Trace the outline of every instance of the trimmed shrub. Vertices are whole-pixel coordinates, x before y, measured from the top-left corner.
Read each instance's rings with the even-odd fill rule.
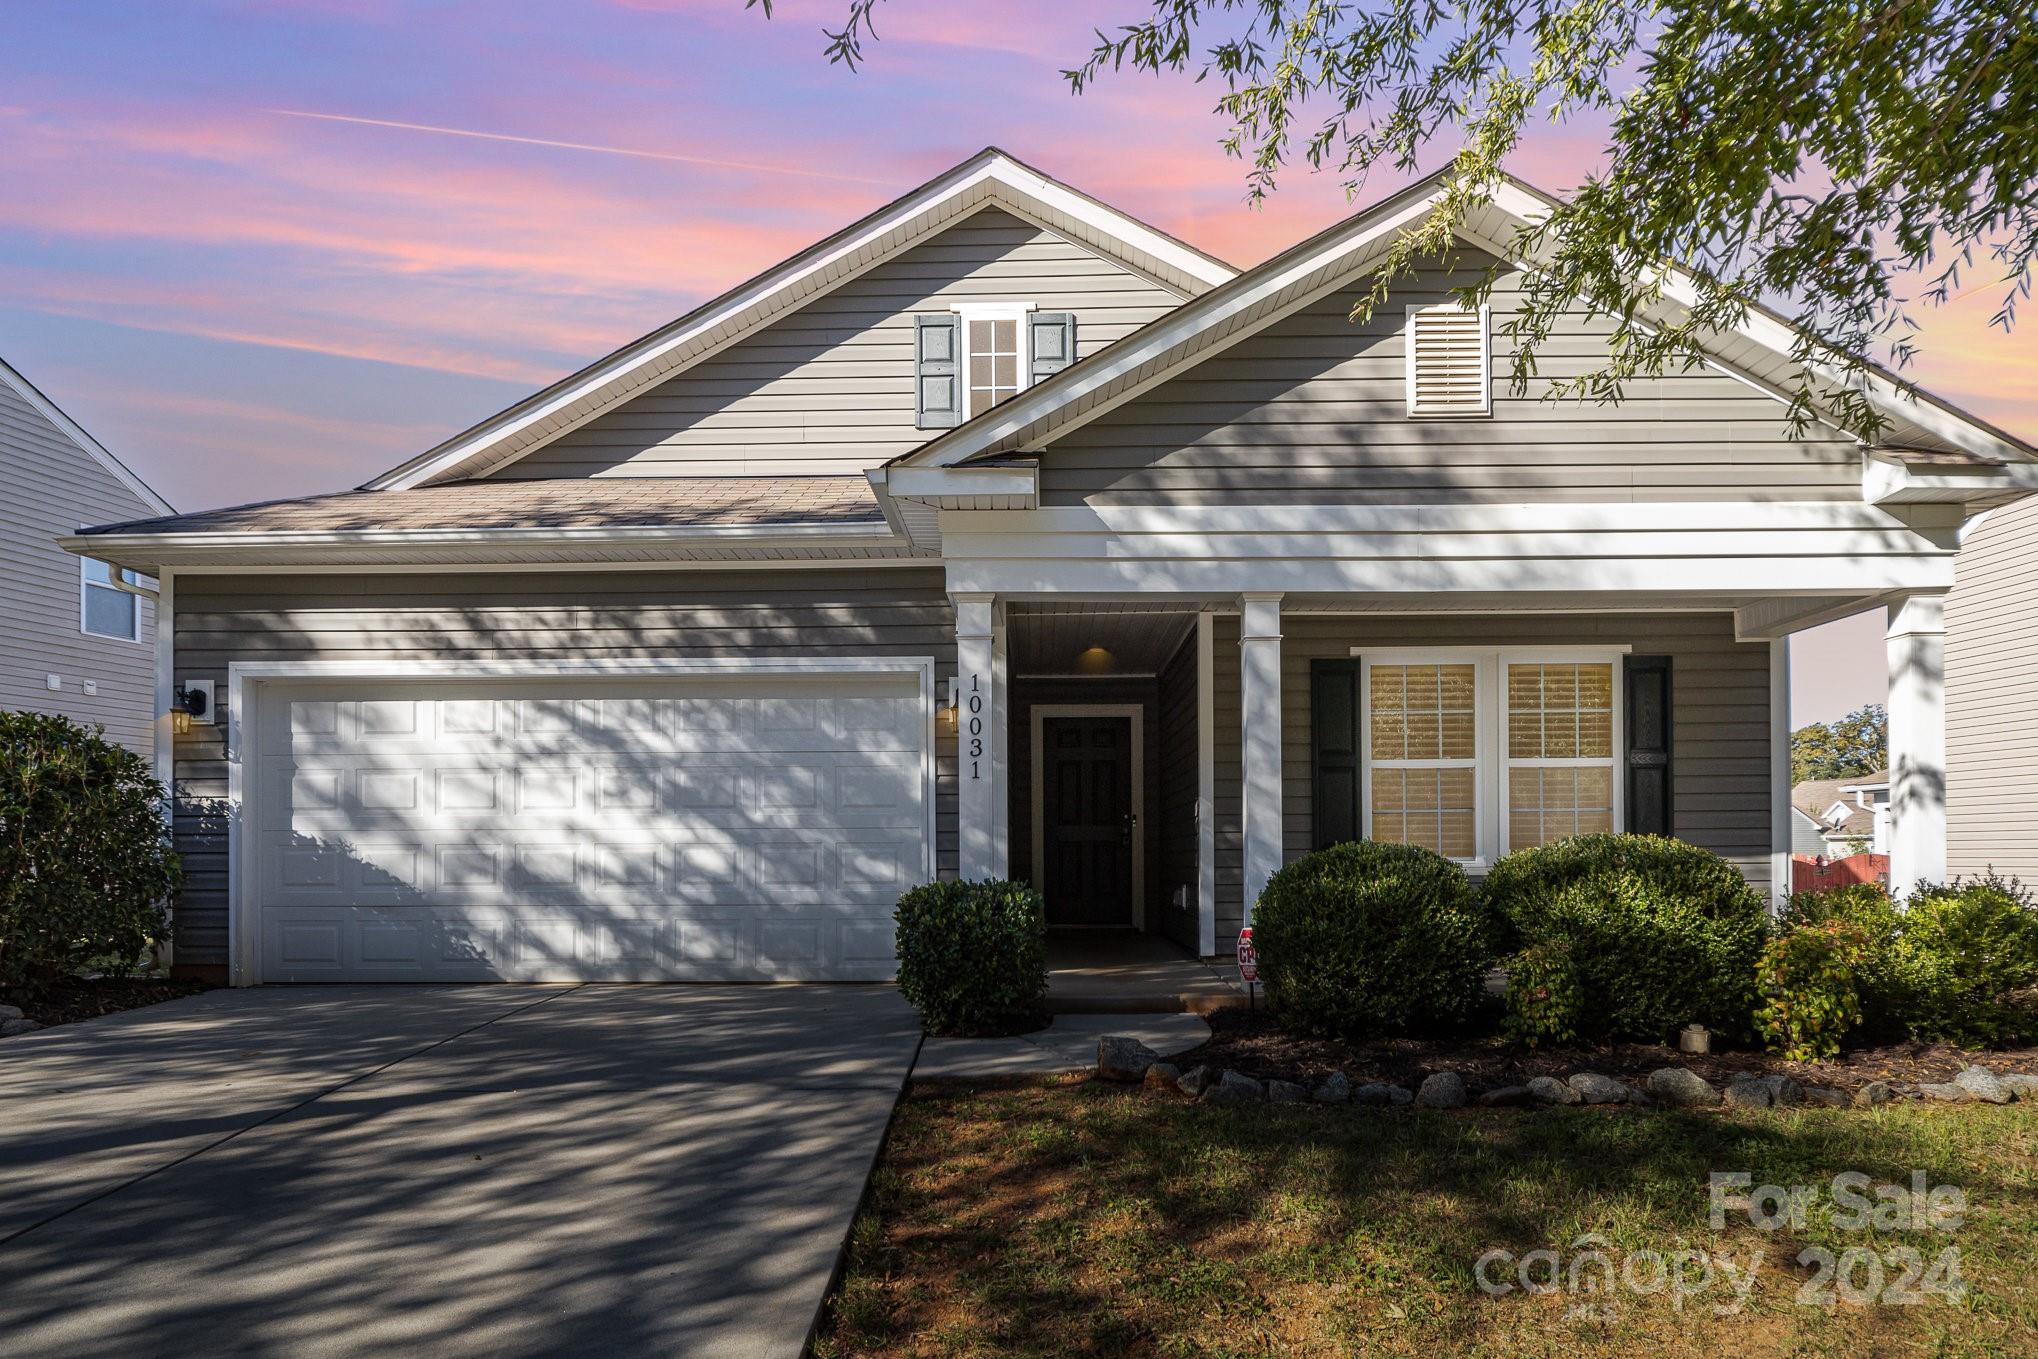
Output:
[[[1732,1036],[1748,1034],[1755,1001],[1756,964],[1768,929],[1764,904],[1733,866],[1711,852],[1669,838],[1628,834],[1594,834],[1510,853],[1495,864],[1484,885],[1487,898],[1524,945],[1567,944],[1582,994],[1579,1037],[1664,1041],[1681,1025],[1695,1021]]]
[[[1913,1038],[1972,1046],[1996,1046],[2038,1038],[2038,1021],[2027,993],[2038,984],[2038,911],[2021,883],[1993,876],[1920,887],[1907,902],[1889,952],[1889,969],[1901,989],[1899,1000],[1905,1025]]]
[[[929,1031],[947,1034],[986,1035],[1017,1033],[1038,1026],[1047,985],[1044,906],[1038,893],[1022,882],[989,880],[932,882],[908,891],[895,911],[899,987]]]
[[[60,978],[89,968],[128,971],[140,963],[166,931],[165,903],[181,880],[163,816],[164,790],[141,757],[64,717],[0,711],[0,988],[34,995]]]
[[[1812,1061],[1832,1057],[1863,1018],[1856,986],[1856,968],[1869,950],[1869,942],[1859,927],[1839,919],[1794,926],[1772,939],[1762,952],[1757,981],[1766,999],[1755,1015],[1756,1027],[1770,1047],[1792,1061]]]
[[[1843,924],[1858,932],[1863,947],[1854,968],[1854,988],[1861,1012],[1857,1036],[1870,1043],[1896,1042],[1908,1035],[1913,1002],[1910,985],[1898,972],[1893,947],[1903,919],[1903,912],[1880,884],[1863,883],[1792,895],[1783,917],[1786,927]]]
[[[1462,1026],[1480,1007],[1482,978],[1498,952],[1498,926],[1461,868],[1427,849],[1409,845],[1366,841],[1341,844],[1309,854],[1275,873],[1260,897],[1253,914],[1253,940],[1270,1004],[1287,1026],[1301,1033],[1353,1039]]]
[[[1502,1025],[1508,1038],[1527,1047],[1575,1042],[1579,1035],[1585,999],[1567,942],[1547,941],[1533,945],[1510,958],[1506,965],[1505,1018]]]

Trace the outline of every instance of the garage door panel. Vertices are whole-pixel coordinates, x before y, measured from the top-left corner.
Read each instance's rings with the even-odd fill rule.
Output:
[[[926,875],[925,710],[916,683],[843,676],[823,680],[510,681],[278,687],[257,700],[255,876],[262,976],[278,980],[882,978],[893,973],[891,909],[899,894]]]

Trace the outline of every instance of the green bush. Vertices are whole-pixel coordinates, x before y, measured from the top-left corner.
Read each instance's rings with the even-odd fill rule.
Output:
[[[0,711],[0,989],[35,994],[60,978],[91,967],[124,970],[134,967],[165,934],[164,904],[180,883],[179,866],[163,818],[164,791],[141,757],[64,717]]]
[[[1528,1046],[1572,1043],[1578,1040],[1585,1000],[1568,944],[1562,941],[1548,941],[1531,946],[1507,960],[1504,1031],[1512,1041]]]
[[[932,1032],[979,1035],[1021,1032],[1038,1025],[1047,985],[1044,906],[1038,893],[1023,883],[991,880],[935,882],[914,888],[902,897],[895,912],[899,986],[903,995],[918,1011],[926,1028]]]
[[[1495,864],[1485,884],[1486,897],[1524,945],[1567,944],[1582,994],[1580,1037],[1664,1041],[1681,1025],[1695,1021],[1732,1036],[1749,1033],[1754,1006],[1756,965],[1768,928],[1764,904],[1733,866],[1711,852],[1669,838],[1627,834],[1595,834],[1510,853]]]
[[[1855,929],[1862,939],[1862,952],[1854,968],[1854,986],[1861,1013],[1857,1036],[1870,1043],[1896,1042],[1907,1036],[1914,1003],[1909,982],[1899,973],[1893,946],[1903,919],[1903,911],[1879,884],[1864,883],[1792,895],[1782,920],[1786,927],[1839,923]]]
[[[2020,883],[1991,876],[1919,888],[1907,902],[1889,952],[1889,969],[1898,983],[1904,1024],[1914,1039],[1993,1047],[2038,1038],[2038,1022],[2028,992],[2038,985],[2038,910]]]
[[[1862,1010],[1856,986],[1856,969],[1869,949],[1869,941],[1859,927],[1836,918],[1822,923],[1793,925],[1770,941],[1761,954],[1757,982],[1766,999],[1755,1015],[1756,1027],[1768,1044],[1790,1061],[1814,1061],[1837,1054],[1842,1041],[1861,1024]]]
[[[1461,868],[1429,850],[1409,845],[1367,841],[1341,844],[1308,855],[1276,872],[1261,894],[1253,915],[1253,940],[1269,1002],[1286,1025],[1301,1032],[1346,1039],[1461,1026],[1479,1008],[1483,977],[1498,952],[1498,926]]]

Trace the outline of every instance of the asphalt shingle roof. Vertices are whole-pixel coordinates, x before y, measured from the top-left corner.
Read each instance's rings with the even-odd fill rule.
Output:
[[[597,478],[459,481],[404,490],[346,492],[101,525],[84,531],[88,534],[304,533],[634,527],[780,527],[885,523],[874,491],[864,476],[853,475],[737,478]]]

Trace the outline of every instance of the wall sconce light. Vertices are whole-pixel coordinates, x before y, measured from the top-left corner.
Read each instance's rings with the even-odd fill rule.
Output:
[[[190,732],[195,721],[210,723],[212,688],[210,683],[200,682],[175,689],[170,717],[173,735],[184,735]]]
[[[191,729],[191,715],[181,707],[171,709],[169,715],[173,735],[181,736],[188,735]]]

